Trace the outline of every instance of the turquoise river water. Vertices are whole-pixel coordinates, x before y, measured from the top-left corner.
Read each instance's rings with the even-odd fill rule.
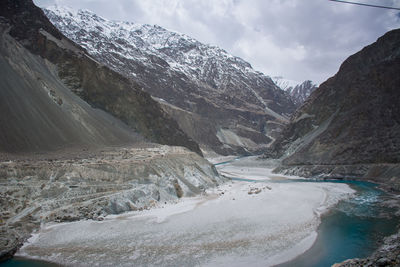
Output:
[[[351,258],[361,258],[369,256],[372,252],[378,248],[384,237],[395,233],[400,222],[400,218],[393,215],[393,211],[386,207],[382,206],[382,201],[389,196],[382,191],[377,189],[376,185],[368,182],[350,181],[344,181],[357,191],[357,197],[348,200],[342,201],[327,214],[322,217],[322,221],[318,229],[318,236],[316,241],[312,247],[306,252],[292,261],[277,266],[280,267],[325,267],[345,260]],[[344,183],[343,181],[329,181],[331,182]]]

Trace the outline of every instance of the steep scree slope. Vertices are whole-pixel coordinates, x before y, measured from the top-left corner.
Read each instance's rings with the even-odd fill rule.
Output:
[[[1,36],[0,45],[0,108],[1,112],[0,151],[4,153],[58,150],[67,147],[76,147],[85,146],[92,147],[114,145],[137,142],[143,139],[120,121],[100,110],[94,109],[73,93],[62,83],[56,73],[56,67],[52,64],[40,57],[32,54],[8,34],[8,25],[0,23],[0,32]]]
[[[62,35],[49,21],[42,11],[30,1],[14,0],[5,0],[0,3],[0,13],[4,34],[11,36],[32,53],[46,60],[31,56],[27,51],[19,50],[29,56],[19,59],[27,62],[12,62],[13,53],[20,53],[8,47],[3,41],[2,54],[2,66],[5,70],[1,72],[3,82],[2,87],[2,107],[6,112],[1,114],[8,122],[12,121],[7,116],[16,116],[20,118],[2,129],[1,150],[13,150],[7,143],[12,139],[14,148],[23,148],[29,143],[28,150],[35,148],[53,148],[60,145],[69,145],[73,142],[78,143],[85,143],[90,139],[91,144],[98,142],[102,144],[114,130],[109,130],[109,125],[117,122],[107,114],[102,114],[103,119],[98,118],[86,119],[78,118],[77,112],[67,108],[68,104],[73,106],[76,101],[83,105],[83,101],[76,100],[66,90],[66,86],[93,107],[106,111],[123,122],[149,140],[170,145],[182,145],[200,154],[199,146],[182,131],[174,120],[170,118],[150,96],[141,90],[140,86],[95,61],[81,48]],[[27,131],[19,131],[20,136],[14,138],[10,137],[16,128],[23,129],[40,121],[33,129],[38,129],[44,126],[44,132],[39,134],[35,132],[31,134]],[[62,119],[66,112],[74,118],[73,122]],[[108,124],[103,122],[96,126],[91,125],[96,119],[102,121],[109,120]],[[91,115],[97,117],[101,112],[91,109]],[[46,146],[42,141],[48,138],[53,145]],[[61,95],[46,97],[44,93],[47,89],[50,95],[56,93]],[[51,97],[56,99],[58,107],[48,101]],[[63,95],[67,95],[72,102],[64,103]],[[26,125],[19,124],[32,119],[36,121]],[[113,137],[117,143],[118,137],[113,133]],[[37,91],[29,90],[30,84]],[[37,134],[37,140],[30,135]],[[32,108],[37,112],[29,113]],[[85,113],[90,107],[84,107]],[[104,138],[97,138],[104,133]],[[53,127],[52,136],[49,136]],[[23,63],[27,66],[17,65]],[[83,133],[89,131],[95,131],[90,133]],[[121,141],[127,141],[125,137]]]

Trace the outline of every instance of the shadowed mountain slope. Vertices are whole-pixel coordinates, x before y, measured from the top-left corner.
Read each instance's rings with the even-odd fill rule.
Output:
[[[82,145],[92,146],[107,145],[114,145],[133,142],[143,139],[133,133],[128,127],[118,120],[102,111],[94,109],[73,93],[62,83],[57,75],[55,66],[38,56],[33,55],[12,38],[2,24],[0,29],[2,37],[0,47],[0,71],[1,75],[0,84],[0,109],[1,114],[0,151],[5,152],[23,152],[59,149],[68,146],[76,147]]]
[[[53,149],[67,145],[76,144],[101,145],[120,144],[137,140],[132,132],[136,132],[150,141],[171,145],[181,145],[201,154],[197,144],[189,138],[149,95],[141,90],[140,86],[95,61],[84,50],[62,35],[48,20],[41,10],[30,1],[15,0],[8,0],[0,2],[0,13],[3,32],[1,66],[2,70],[1,95],[3,113],[1,118],[7,123],[3,126],[0,142],[3,151]],[[15,39],[18,43],[13,44]]]
[[[387,33],[372,44],[346,59],[336,75],[326,81],[319,87],[293,116],[290,123],[281,136],[274,144],[266,156],[284,157],[282,169],[290,170],[295,173],[308,176],[323,174],[328,174],[332,176],[351,176],[386,177],[398,180],[400,156],[400,28]]]

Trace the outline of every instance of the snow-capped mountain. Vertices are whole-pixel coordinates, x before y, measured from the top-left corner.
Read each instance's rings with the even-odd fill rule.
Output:
[[[286,79],[280,76],[277,76],[272,78],[276,85],[280,87],[283,90],[289,93],[289,94],[296,106],[300,106],[311,94],[318,86],[318,85],[309,80],[307,80],[303,82],[302,83],[297,81]]]
[[[95,59],[141,84],[144,90],[150,93],[164,105],[167,112],[177,120],[181,127],[199,143],[217,150],[222,147],[233,150],[244,147],[249,151],[249,146],[255,147],[259,144],[269,143],[273,138],[277,128],[287,122],[287,116],[294,111],[295,106],[288,94],[280,89],[269,77],[252,69],[251,65],[245,61],[228,53],[224,50],[214,46],[204,44],[186,35],[167,30],[159,26],[126,22],[109,21],[87,10],[75,11],[67,8],[53,7],[44,11],[52,23],[68,37],[85,48]],[[186,112],[197,114],[207,122],[201,123]],[[223,130],[228,130],[230,136]]]
[[[281,76],[274,76],[276,77],[272,77],[272,79],[276,85],[282,89],[282,90],[286,91],[290,88],[293,88],[301,83],[301,82],[293,80],[287,79]]]
[[[289,93],[292,98],[293,102],[298,106],[299,106],[310,96],[313,91],[317,89],[317,85],[313,83],[309,80],[306,80],[306,81],[291,88],[288,88],[287,92]]]

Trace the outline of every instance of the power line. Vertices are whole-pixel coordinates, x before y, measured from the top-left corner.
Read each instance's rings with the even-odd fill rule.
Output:
[[[356,5],[372,7],[379,8],[389,9],[400,10],[400,8],[392,7],[377,5],[368,4],[355,2],[346,1],[338,0],[327,0],[330,1],[342,3],[352,4]]]

